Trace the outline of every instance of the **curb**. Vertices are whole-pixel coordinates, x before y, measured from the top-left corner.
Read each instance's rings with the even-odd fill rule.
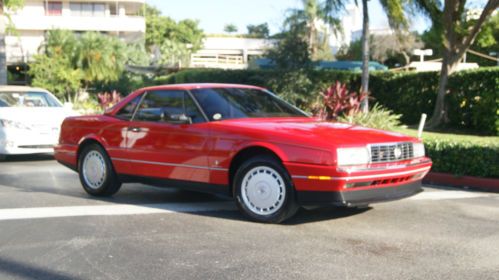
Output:
[[[468,176],[461,176],[450,174],[444,173],[430,172],[423,180],[424,183],[457,187],[478,189],[486,191],[495,192],[499,193],[499,179],[487,178],[476,177]]]

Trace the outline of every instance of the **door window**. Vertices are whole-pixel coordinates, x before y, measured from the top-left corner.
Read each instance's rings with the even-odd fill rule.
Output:
[[[139,95],[129,102],[128,104],[121,108],[115,116],[118,118],[125,120],[131,120],[132,117],[135,110],[143,95]]]
[[[133,120],[159,122],[169,122],[176,123],[181,115],[191,118],[193,124],[204,121],[203,117],[196,106],[194,102],[187,92],[179,90],[161,90],[159,91],[152,91],[147,93],[139,107]]]

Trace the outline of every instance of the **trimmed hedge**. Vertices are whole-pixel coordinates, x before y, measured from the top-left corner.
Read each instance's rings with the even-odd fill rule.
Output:
[[[426,150],[428,155],[433,161],[432,171],[436,172],[449,173],[457,175],[474,176],[492,178],[499,178],[499,144],[493,145],[482,145],[478,143],[470,141],[459,141],[448,139],[432,139],[424,141]]]
[[[433,161],[432,171],[460,175],[494,178],[499,178],[499,137],[495,136],[479,136],[452,134],[429,132],[423,132],[423,139],[426,149],[426,153]],[[418,132],[413,129],[406,129],[400,128],[395,131],[416,137]]]
[[[310,109],[313,103],[318,100],[319,92],[336,81],[347,84],[352,91],[358,91],[360,87],[360,74],[348,71],[322,70],[300,70],[292,72],[277,70],[231,70],[209,69],[189,69],[155,79],[154,84],[190,83],[195,82],[228,83],[250,84],[268,88],[293,103],[304,109]],[[459,72],[450,77],[447,104],[449,122],[446,127],[461,130],[471,130],[481,134],[499,135],[499,66]],[[439,72],[401,72],[397,73],[387,72],[373,72],[370,78],[370,91],[374,101],[398,114],[403,114],[401,121],[406,124],[417,124],[422,113],[432,114],[438,86]]]

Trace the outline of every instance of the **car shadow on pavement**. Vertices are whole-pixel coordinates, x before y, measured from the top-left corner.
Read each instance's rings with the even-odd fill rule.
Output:
[[[6,274],[8,279],[10,275],[15,279],[35,279],[60,280],[81,279],[74,276],[68,275],[60,272],[54,271],[49,270],[45,268],[36,267],[30,264],[6,259],[0,256],[0,278],[4,278],[1,276]]]
[[[33,161],[41,161],[54,160],[54,156],[51,154],[30,154],[26,155],[9,155],[5,158],[1,160],[0,159],[0,163],[16,162]]]

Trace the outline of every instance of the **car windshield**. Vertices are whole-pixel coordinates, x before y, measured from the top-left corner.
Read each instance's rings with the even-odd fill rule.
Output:
[[[204,88],[191,91],[194,96],[208,117],[211,121],[224,119],[245,118],[285,117],[307,117],[306,113],[280,99],[273,94],[265,91],[251,88]]]
[[[2,91],[4,92],[0,92],[0,107],[62,107],[59,101],[50,95],[45,92],[20,92],[12,91],[8,92]]]

